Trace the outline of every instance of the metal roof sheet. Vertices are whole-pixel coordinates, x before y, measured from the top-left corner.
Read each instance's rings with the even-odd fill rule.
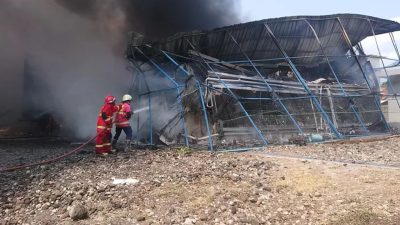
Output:
[[[234,60],[240,60],[244,58],[239,49],[231,39],[229,33],[239,42],[243,51],[253,60],[282,58],[282,54],[275,45],[264,26],[265,23],[270,27],[274,34],[289,56],[294,57],[302,57],[294,60],[295,64],[305,64],[314,63],[324,59],[315,56],[322,55],[321,48],[311,29],[305,21],[307,20],[314,29],[320,40],[325,54],[332,57],[343,56],[349,49],[341,31],[338,19],[339,17],[353,45],[356,44],[365,38],[373,35],[369,22],[369,20],[374,28],[376,34],[382,34],[396,31],[400,31],[400,24],[393,21],[363,15],[353,14],[334,14],[336,15],[318,16],[297,16],[268,19],[223,27],[208,31],[199,31],[179,33],[153,45],[170,52],[185,54],[191,48],[185,39],[194,44],[199,51],[207,55],[227,61]]]

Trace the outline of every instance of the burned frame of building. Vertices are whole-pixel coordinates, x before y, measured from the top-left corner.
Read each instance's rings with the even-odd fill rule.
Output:
[[[197,31],[177,34],[164,40],[152,41],[137,33],[131,33],[127,51],[127,57],[133,68],[131,92],[134,97],[136,107],[149,106],[150,112],[135,114],[137,142],[144,144],[185,144],[189,146],[206,146],[211,150],[238,150],[267,145],[271,143],[285,143],[298,137],[321,138],[341,138],[389,132],[390,128],[382,112],[380,102],[379,84],[371,64],[360,43],[366,37],[389,33],[400,30],[400,24],[392,21],[362,15],[348,14],[338,14],[326,16],[304,16],[276,18],[229,26],[208,31]],[[393,47],[397,49],[396,43],[393,39]]]

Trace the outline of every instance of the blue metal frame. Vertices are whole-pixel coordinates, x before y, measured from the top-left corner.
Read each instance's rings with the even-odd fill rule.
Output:
[[[298,123],[289,111],[285,106],[278,95],[270,85],[265,79],[257,68],[252,61],[244,51],[243,51],[241,46],[229,31],[227,31],[227,32],[233,41],[239,49],[241,53],[245,56],[246,59],[251,65],[258,75],[263,81],[267,86],[267,90],[272,93],[273,100],[278,102],[281,107],[289,117],[292,122],[300,133],[302,134],[304,133],[302,129],[299,125]]]
[[[254,128],[265,146],[269,144],[262,132],[257,126],[251,115],[247,111],[243,104],[246,100],[250,101],[255,100],[266,100],[276,102],[284,111],[300,134],[304,132],[294,116],[285,105],[284,100],[305,99],[311,99],[313,104],[317,109],[328,125],[331,132],[335,134],[338,139],[344,137],[339,131],[328,114],[322,106],[321,101],[316,95],[304,79],[297,67],[291,59],[298,58],[323,57],[327,64],[331,73],[338,84],[341,92],[337,95],[331,97],[347,98],[350,104],[349,106],[352,112],[348,111],[342,113],[354,114],[358,122],[367,135],[370,132],[365,124],[364,119],[352,99],[354,97],[360,97],[368,95],[353,95],[348,93],[339,79],[329,57],[344,57],[342,56],[329,56],[325,54],[323,45],[316,31],[308,19],[300,18],[296,21],[304,21],[312,32],[321,50],[322,55],[290,57],[278,40],[268,23],[264,23],[261,33],[266,30],[275,45],[279,50],[283,57],[279,58],[252,60],[229,30],[225,30],[240,51],[245,60],[235,61],[226,61],[229,63],[244,63],[252,68],[262,80],[265,85],[261,85],[273,96],[270,98],[251,98],[241,97],[239,93],[233,92],[225,82],[214,69],[213,64],[225,63],[223,61],[215,62],[211,62],[204,58],[188,38],[184,39],[200,58],[195,60],[187,57],[177,55],[163,50],[159,50],[166,58],[188,77],[192,75],[186,68],[179,64],[176,58],[181,57],[185,59],[197,61],[206,69],[213,73],[224,87],[221,91],[201,82],[194,76],[200,99],[208,136],[208,142],[209,150],[213,151],[214,149],[211,130],[204,97],[204,86],[220,92],[233,98],[239,105],[244,114],[243,118],[246,117]],[[276,92],[268,79],[264,77],[258,67],[257,62],[272,61],[285,60],[296,77],[297,81],[302,85],[305,96],[289,97],[282,97]],[[185,120],[185,115],[182,102],[182,90],[186,86],[179,83],[169,74],[165,68],[146,55],[138,46],[134,48],[147,59],[149,63],[174,85],[174,87],[152,91],[149,88],[145,79],[147,91],[138,95],[138,99],[139,105],[142,96],[148,95],[148,104],[149,108],[148,127],[149,142],[153,145],[152,108],[152,102],[151,98],[157,93],[176,90],[177,94],[177,101],[185,138],[186,145],[189,146],[189,143]],[[379,112],[386,129],[389,130],[389,127],[381,109],[377,93],[372,91],[372,84],[365,71],[360,61],[360,57],[367,57],[362,55],[357,55],[342,23],[340,18],[331,18],[338,21],[343,36],[346,42],[349,46],[350,56],[354,57],[370,91],[369,94],[373,95],[377,110],[373,112]],[[386,69],[376,37],[374,28],[370,20],[366,19],[370,25],[384,70],[390,87],[393,93],[395,91]],[[395,42],[393,34],[389,33],[393,44],[400,62],[400,55]],[[137,136],[137,143],[140,137],[139,130],[139,125],[140,119],[138,114]],[[395,92],[395,95],[397,103],[400,109],[400,103]],[[243,149],[237,149],[233,151],[240,151]],[[143,74],[139,67],[139,72]],[[297,132],[293,129],[292,132]]]
[[[160,71],[162,75],[163,75],[174,84],[177,91],[177,98],[179,105],[179,109],[180,111],[182,124],[184,132],[186,146],[190,147],[189,146],[189,143],[186,129],[184,117],[184,112],[183,110],[181,97],[180,92],[180,85],[165,71],[156,63],[151,59],[142,51],[137,47],[134,48],[141,54],[155,67]]]
[[[353,48],[353,46],[349,37],[344,26],[343,25],[339,17],[336,18],[336,19],[339,25],[343,36],[352,54],[354,55],[359,68],[360,68],[362,74],[367,83],[367,85],[371,93],[372,93],[372,87],[370,81],[365,73],[360,61]],[[389,127],[382,111],[381,108],[379,100],[376,94],[374,94],[374,102],[376,106],[380,113],[381,119],[383,121],[386,131],[390,131]]]
[[[136,134],[137,142],[135,143],[139,144],[140,137],[139,130],[140,118],[140,114],[138,114],[137,119]],[[141,96],[138,96],[138,105],[140,105],[141,100]]]
[[[242,104],[239,100],[234,93],[226,84],[209,64],[199,53],[192,43],[187,39],[185,39],[191,47],[198,55],[211,71],[217,76],[219,80],[225,87],[229,92],[235,99],[239,105],[242,110],[245,114],[249,121],[255,129],[260,138],[263,142],[265,146],[268,145],[268,141],[265,138],[248,113]]]
[[[330,69],[331,73],[332,73],[342,92],[349,100],[351,100],[348,95],[347,93],[343,87],[342,83],[340,82],[336,73],[331,64],[329,59],[326,55],[322,44],[314,28],[307,19],[302,20],[306,23],[311,30],[319,45],[321,50],[322,55],[324,55],[324,59],[325,59]],[[369,133],[369,131],[366,127],[361,115],[359,114],[354,105],[352,102],[353,101],[350,101],[350,107],[354,114],[355,114],[356,118],[365,132],[368,133]]]
[[[213,148],[213,144],[211,136],[212,135],[209,127],[209,123],[208,116],[206,110],[203,91],[199,81],[194,77],[196,84],[198,88],[201,101],[202,108],[206,125],[206,127],[208,135],[208,142],[209,148],[212,152],[214,150]],[[161,51],[166,57],[167,58],[182,71],[189,77],[190,75],[190,73],[178,64],[169,54],[164,51],[161,50]]]
[[[389,85],[389,87],[394,95],[395,98],[398,106],[400,109],[400,104],[398,99],[397,97],[397,93],[396,93],[391,81],[391,80],[387,72],[386,67],[383,60],[381,53],[380,48],[378,44],[376,36],[375,31],[370,20],[368,20],[372,33],[373,34],[376,45],[381,61],[385,74],[387,81]]]
[[[156,90],[143,93],[139,94],[139,96],[143,96],[153,93],[166,92],[171,91],[175,91],[176,89],[176,87],[172,87],[174,88],[169,88]],[[180,85],[179,88],[181,88],[185,87],[184,85]]]
[[[151,94],[149,94],[148,97],[149,114],[149,134],[150,144],[153,145],[153,138],[152,119],[151,104]]]
[[[342,138],[342,134],[336,128],[331,120],[328,115],[323,108],[318,99],[313,93],[299,72],[294,64],[280,44],[273,32],[270,28],[267,23],[264,23],[264,27],[265,27],[276,46],[285,58],[289,65],[289,66],[294,73],[297,79],[301,84],[306,92],[311,96],[312,101],[329,126],[331,131],[334,132],[337,138]]]
[[[394,48],[398,58],[399,63],[400,61],[400,53],[398,48],[396,42],[395,38],[392,32],[389,33],[389,34]]]

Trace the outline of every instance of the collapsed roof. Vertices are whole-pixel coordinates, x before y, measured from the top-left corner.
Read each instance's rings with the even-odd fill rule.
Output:
[[[309,31],[309,25],[304,21],[308,21],[315,31],[324,47],[325,54],[329,56],[342,55],[348,52],[349,48],[340,30],[339,20],[341,21],[353,45],[355,45],[365,38],[374,34],[371,31],[371,24],[374,29],[376,35],[398,31],[400,31],[400,24],[393,21],[369,16],[354,14],[335,14],[324,16],[296,16],[267,19],[240,24],[233,25],[215,29],[210,31],[198,31],[178,33],[164,40],[150,43],[146,43],[170,52],[179,53],[185,53],[191,48],[185,40],[186,38],[195,45],[200,47],[199,51],[207,55],[226,61],[242,58],[242,54],[230,39],[228,32],[232,34],[241,45],[242,50],[253,60],[278,58],[283,57],[276,47],[266,31],[265,24],[269,26],[284,47],[289,56],[303,56],[306,58],[301,59],[301,64],[317,62],[320,58],[313,57],[307,58],[307,56],[315,56],[321,50],[316,43],[315,38]],[[133,45],[139,45],[143,44],[143,38],[133,38]]]
[[[172,102],[164,98],[160,103],[168,103],[163,112],[181,104],[181,108],[168,121],[158,133],[178,142],[179,137],[190,137],[186,132],[199,140],[216,135],[226,138],[228,132],[239,130],[240,136],[244,133],[241,129],[252,132],[251,127],[258,133],[258,137],[265,142],[265,137],[276,131],[278,135],[311,133],[324,131],[334,133],[338,137],[347,132],[368,135],[371,131],[378,132],[389,130],[380,106],[379,82],[360,42],[367,37],[396,31],[400,31],[400,24],[392,21],[356,14],[337,14],[325,16],[298,16],[269,19],[223,27],[208,31],[198,31],[179,33],[163,40],[153,41],[142,35],[132,32],[128,49],[128,58],[137,70],[135,86],[139,102],[141,96],[148,95],[149,100],[159,94],[173,89],[174,84],[178,94],[171,94]],[[152,137],[152,120],[150,115],[149,120],[148,136]],[[181,120],[186,130],[175,129]],[[165,77],[168,82],[159,84],[159,76]],[[172,127],[177,131],[172,136]],[[165,133],[166,127],[171,128]],[[176,104],[170,104],[176,99]],[[210,147],[213,141],[209,140]],[[201,114],[205,117],[203,121]]]

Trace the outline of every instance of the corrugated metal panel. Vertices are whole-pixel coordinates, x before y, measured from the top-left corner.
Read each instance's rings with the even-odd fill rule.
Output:
[[[186,38],[192,42],[200,52],[227,61],[244,59],[240,51],[230,38],[228,31],[235,37],[242,47],[242,50],[248,54],[253,60],[262,59],[266,59],[281,58],[282,56],[265,30],[264,23],[268,24],[289,56],[295,57],[300,56],[308,57],[294,60],[296,64],[307,64],[318,63],[323,58],[311,56],[321,55],[321,49],[313,34],[304,19],[307,19],[313,27],[321,40],[325,53],[330,56],[336,56],[345,54],[349,49],[342,34],[340,28],[337,18],[340,18],[353,44],[356,44],[368,36],[372,36],[372,32],[368,22],[369,19],[373,24],[376,34],[386,33],[400,30],[400,24],[393,21],[355,14],[338,14],[326,16],[300,16],[269,19],[219,28],[206,32],[201,32],[183,33],[170,37],[168,41],[161,43],[160,47],[168,51],[179,53],[186,53],[190,48],[184,39]]]

